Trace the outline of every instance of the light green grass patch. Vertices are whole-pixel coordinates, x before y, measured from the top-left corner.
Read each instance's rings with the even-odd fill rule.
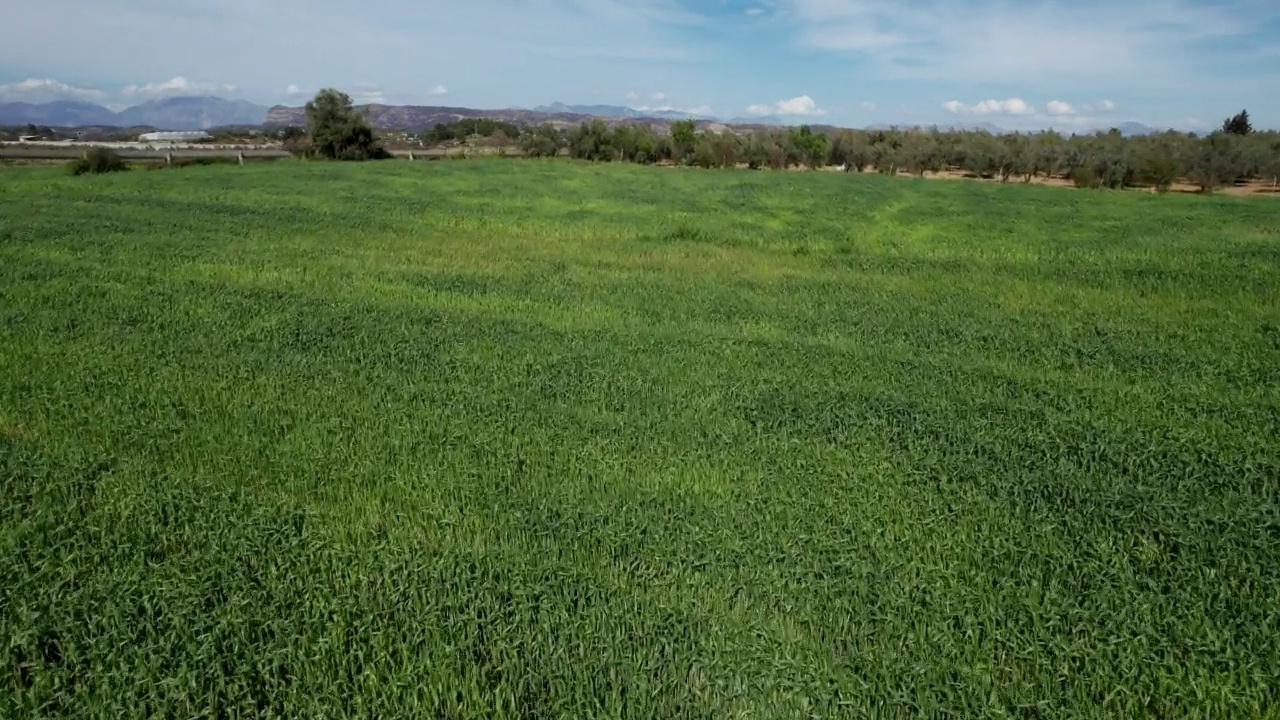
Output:
[[[1280,206],[1266,199],[1168,197],[825,173],[708,172],[562,162],[282,163],[71,179],[53,167],[0,172],[0,717],[337,716],[434,717],[1274,717],[1280,677],[1280,301]]]

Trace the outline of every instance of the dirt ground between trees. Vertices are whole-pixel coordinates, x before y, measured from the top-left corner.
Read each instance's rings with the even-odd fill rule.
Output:
[[[1275,187],[1272,181],[1251,180],[1247,182],[1219,188],[1214,193],[1238,196],[1263,196],[1280,197],[1280,190]],[[968,172],[956,170],[949,170],[938,173],[925,173],[926,179],[951,180],[964,180],[988,182],[1000,182],[996,179],[980,178]],[[1069,179],[1057,176],[1053,177],[1036,176],[1030,180],[1030,184],[1034,184],[1074,188],[1073,184]],[[1200,194],[1200,190],[1197,185],[1184,181],[1173,184],[1172,193]],[[1023,179],[1010,179],[1008,183],[1022,183]],[[830,167],[829,170],[838,171],[839,167]],[[911,174],[899,171],[898,175],[909,175]],[[1139,191],[1143,188],[1131,188]]]

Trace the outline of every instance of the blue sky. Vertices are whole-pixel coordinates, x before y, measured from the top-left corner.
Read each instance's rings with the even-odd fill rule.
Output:
[[[762,115],[845,125],[990,122],[1009,129],[1098,127],[1129,120],[1193,130],[1217,124],[1227,115],[1247,107],[1259,128],[1280,126],[1280,0],[915,0],[160,0],[44,0],[7,9],[0,20],[0,101],[88,100],[118,107],[157,97],[211,93],[269,104],[299,104],[320,87],[336,85],[359,101],[485,107],[532,106],[556,101],[691,110],[725,118]]]

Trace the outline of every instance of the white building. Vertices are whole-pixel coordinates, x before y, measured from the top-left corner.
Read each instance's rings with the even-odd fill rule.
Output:
[[[162,131],[158,132],[145,133],[139,136],[138,140],[141,142],[191,142],[210,138],[211,137],[206,131]]]

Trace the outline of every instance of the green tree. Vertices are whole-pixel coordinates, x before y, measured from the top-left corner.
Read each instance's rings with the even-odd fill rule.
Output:
[[[1280,189],[1280,133],[1271,133],[1271,137],[1265,149],[1265,156],[1261,166],[1261,175],[1271,179],[1273,193]]]
[[[570,132],[567,139],[570,154],[573,158],[607,162],[617,159],[618,151],[614,144],[616,137],[605,122],[597,118],[589,123],[584,123]]]
[[[350,96],[335,89],[323,89],[307,104],[305,110],[308,131],[315,154],[323,158],[343,160],[365,160],[386,158],[390,156],[379,142],[365,116],[354,109]]]
[[[922,132],[914,131],[907,133],[904,137],[899,159],[901,166],[911,173],[922,177],[929,171],[936,172],[940,171],[944,163],[942,148],[936,136]]]
[[[695,142],[691,162],[694,166],[706,169],[713,168],[717,165],[712,138],[705,134],[699,136]]]
[[[996,138],[984,131],[965,133],[965,138],[962,142],[959,165],[970,174],[985,178],[994,178],[998,172],[1001,149]]]
[[[767,166],[769,161],[769,149],[773,143],[768,133],[756,132],[750,135],[743,144],[741,152],[741,160],[747,164],[749,169],[756,170]]]
[[[830,165],[843,167],[847,171],[863,172],[871,163],[871,149],[865,134],[856,131],[844,130],[833,135],[831,139],[827,162]]]
[[[1137,163],[1132,156],[1132,140],[1124,138],[1117,129],[1106,133],[1099,133],[1091,137],[1076,137],[1071,140],[1067,163],[1070,176],[1076,187],[1121,189],[1131,184],[1138,178]]]
[[[1053,178],[1063,172],[1066,155],[1066,142],[1060,134],[1054,131],[1046,131],[1035,136],[1032,142],[1031,152],[1033,156],[1033,174],[1042,174],[1048,178]]]
[[[670,127],[673,146],[673,159],[679,164],[688,164],[692,158],[697,137],[697,126],[695,121],[691,119],[672,122]]]
[[[1188,177],[1197,184],[1202,192],[1207,194],[1224,185],[1232,182],[1241,175],[1241,161],[1239,137],[1236,133],[1216,132],[1199,141],[1188,164]]]
[[[1250,134],[1253,130],[1247,110],[1242,110],[1241,112],[1224,120],[1222,128],[1222,133],[1245,136]]]
[[[519,145],[521,152],[527,157],[555,157],[562,146],[562,137],[560,131],[550,124],[543,124],[535,128],[527,129],[521,133]]]
[[[821,168],[825,163],[828,155],[827,138],[823,135],[813,132],[811,126],[803,125],[792,130],[789,137],[790,159],[797,164],[801,164],[811,169]]]
[[[629,124],[619,124],[612,129],[612,144],[615,149],[619,158],[624,161],[638,162],[637,157],[637,147],[639,139],[638,128]]]
[[[739,159],[741,144],[734,134],[727,132],[710,134],[713,157],[717,166],[723,168],[735,168]]]
[[[1176,133],[1167,133],[1163,135],[1149,139],[1142,151],[1138,163],[1138,175],[1158,193],[1167,193],[1175,182],[1185,174],[1185,166],[1180,136]]]

